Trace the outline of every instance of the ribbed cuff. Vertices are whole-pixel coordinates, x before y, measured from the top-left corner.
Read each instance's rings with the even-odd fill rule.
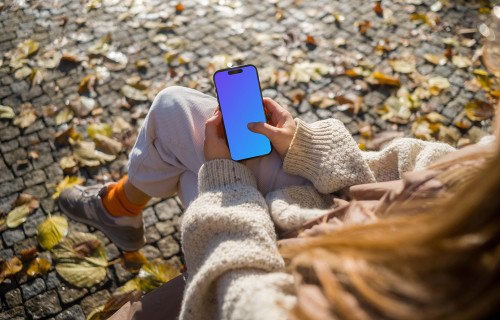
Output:
[[[199,193],[205,192],[214,189],[218,189],[232,186],[237,184],[250,185],[256,188],[257,186],[255,177],[252,171],[246,166],[229,159],[214,159],[203,164],[198,175],[198,189]]]
[[[331,124],[322,121],[311,124],[308,124],[297,118],[297,128],[283,163],[284,171],[290,174],[301,176],[311,181],[319,174],[324,157],[327,156],[332,144],[332,133]]]

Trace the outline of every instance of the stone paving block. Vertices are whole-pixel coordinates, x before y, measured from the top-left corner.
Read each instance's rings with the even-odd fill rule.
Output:
[[[28,156],[28,155],[25,149],[19,148],[4,154],[4,157],[5,161],[8,165],[12,165],[15,163],[19,161],[27,160]]]
[[[175,232],[175,228],[174,224],[170,219],[169,221],[159,222],[155,225],[158,231],[162,237],[173,234]]]
[[[157,242],[158,248],[159,248],[161,253],[164,258],[169,258],[179,253],[180,251],[180,247],[176,240],[171,236],[169,236]]]
[[[62,309],[56,290],[51,290],[47,292],[37,296],[25,302],[25,306],[27,310],[29,315],[34,319],[41,319],[53,315],[58,314]]]
[[[81,307],[79,305],[75,305],[63,311],[55,317],[55,320],[85,320],[86,318]]]
[[[81,307],[87,317],[95,308],[96,308],[106,303],[106,301],[111,297],[110,293],[106,290],[101,290],[83,299],[81,303]]]
[[[155,226],[152,226],[146,229],[146,243],[151,244],[155,243],[162,238],[158,230]]]
[[[88,293],[88,289],[84,288],[79,288],[66,283],[61,283],[57,288],[58,293],[62,303],[65,304],[70,304],[79,299],[83,297]]]
[[[20,227],[15,229],[10,229],[3,231],[2,236],[4,242],[7,247],[11,247],[13,244],[17,242],[25,239],[25,236],[23,231]]]
[[[144,225],[146,228],[150,226],[154,225],[158,222],[158,218],[156,216],[154,211],[152,207],[150,207],[143,210],[143,217]]]
[[[23,306],[18,306],[0,313],[0,320],[22,320],[26,319],[26,313]]]
[[[139,252],[143,254],[149,262],[161,256],[161,253],[159,249],[151,245],[145,245],[144,247],[139,250]]]
[[[19,147],[19,143],[17,139],[14,139],[12,140],[0,143],[0,151],[4,154],[11,151],[16,149]]]
[[[7,292],[5,295],[5,301],[8,307],[11,308],[12,308],[18,305],[21,305],[23,301],[22,299],[21,290],[18,288],[17,288]]]
[[[27,300],[41,293],[46,290],[45,282],[40,278],[36,278],[36,279],[28,283],[21,285],[21,289],[23,298],[25,300]]]
[[[33,237],[32,238],[28,238],[21,241],[16,242],[13,247],[14,251],[17,256],[21,256],[21,253],[26,250],[33,249],[31,248],[36,248],[38,244],[37,240]]]
[[[42,211],[42,210],[37,209],[39,210],[35,210],[23,224],[22,226],[25,234],[28,237],[32,237],[36,235],[38,226],[44,221],[46,217]]]
[[[123,267],[120,263],[115,263],[117,264],[114,264],[115,273],[119,284],[123,284],[134,277],[134,275]]]
[[[45,276],[45,280],[46,286],[48,290],[54,289],[58,287],[61,281],[59,277],[56,272],[57,271],[51,271]]]

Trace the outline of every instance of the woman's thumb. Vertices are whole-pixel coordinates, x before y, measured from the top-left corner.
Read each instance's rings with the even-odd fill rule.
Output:
[[[262,134],[270,139],[276,132],[276,128],[264,122],[250,122],[252,123],[248,123],[247,127],[251,132]]]

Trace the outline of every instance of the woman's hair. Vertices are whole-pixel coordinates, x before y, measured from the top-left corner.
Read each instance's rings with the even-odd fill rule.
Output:
[[[282,255],[290,261],[291,271],[295,277],[298,301],[292,313],[298,319],[443,319],[452,317],[456,319],[478,319],[490,317],[500,310],[500,153],[496,153],[478,175],[452,197],[434,206],[422,206],[422,212],[416,215],[399,215],[388,217],[371,224],[346,227],[340,230],[307,239],[304,243],[282,249]]]

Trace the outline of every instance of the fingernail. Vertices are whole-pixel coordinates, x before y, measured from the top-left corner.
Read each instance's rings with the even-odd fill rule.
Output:
[[[252,123],[248,123],[247,126],[248,129],[252,129],[255,128],[256,124],[255,122],[250,122]]]

